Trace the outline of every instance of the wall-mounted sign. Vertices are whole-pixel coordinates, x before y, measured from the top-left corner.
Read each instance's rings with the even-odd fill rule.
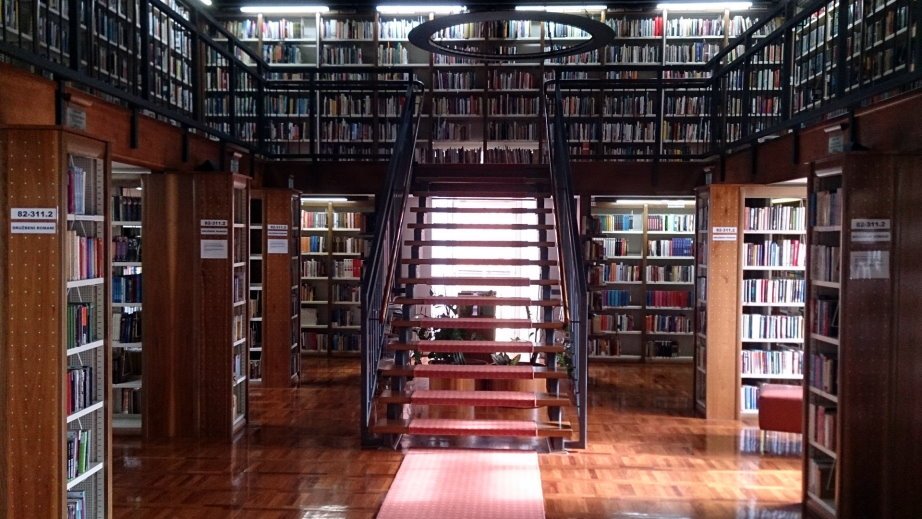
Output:
[[[288,254],[288,239],[271,239],[271,238],[267,240],[267,254]]]
[[[10,218],[14,220],[57,220],[58,216],[58,208],[11,208],[10,213]]]
[[[200,258],[205,259],[228,259],[228,240],[220,240],[202,239],[200,242]]]
[[[68,104],[65,111],[65,126],[80,130],[86,130],[86,111]]]
[[[892,238],[891,231],[891,219],[852,219],[851,224],[851,238],[852,242],[865,243],[890,242]]]
[[[44,221],[40,222],[28,221],[11,221],[11,234],[55,234],[57,222],[55,221]]]

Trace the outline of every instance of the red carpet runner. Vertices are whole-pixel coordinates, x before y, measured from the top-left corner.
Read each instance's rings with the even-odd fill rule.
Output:
[[[377,519],[541,519],[545,517],[543,496],[537,452],[472,451],[412,451],[406,455],[377,517]]]

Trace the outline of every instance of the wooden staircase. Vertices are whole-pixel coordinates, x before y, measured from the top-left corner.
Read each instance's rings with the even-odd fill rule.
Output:
[[[555,228],[545,182],[537,171],[523,180],[499,176],[474,188],[475,183],[460,175],[441,175],[415,181],[417,204],[411,208],[404,226],[404,243],[390,328],[392,336],[385,359],[379,364],[379,390],[375,398],[377,412],[371,430],[396,445],[405,436],[545,437],[551,449],[561,449],[573,431],[563,412],[570,402],[569,381],[563,362],[562,332],[568,327],[562,320],[558,262],[555,250]],[[492,364],[491,354],[521,355],[522,364]],[[499,330],[512,330],[505,335],[532,335],[531,340],[496,339]],[[450,330],[461,337],[439,337],[439,330]],[[529,419],[522,419],[523,410],[531,410]],[[450,358],[465,362],[438,363]],[[500,195],[507,203],[497,202]]]

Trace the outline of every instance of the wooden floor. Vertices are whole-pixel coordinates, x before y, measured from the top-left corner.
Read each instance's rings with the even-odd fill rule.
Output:
[[[289,390],[251,390],[250,425],[236,442],[186,440],[152,443],[129,437],[116,437],[113,486],[116,518],[277,518],[320,519],[374,517],[400,464],[402,453],[388,450],[361,450],[358,446],[358,363],[354,360],[308,358],[302,388]],[[760,438],[753,430],[735,422],[713,422],[690,417],[691,368],[687,366],[651,366],[600,365],[591,367],[590,447],[585,451],[539,455],[548,518],[589,518],[650,519],[713,518],[782,519],[800,518],[800,457],[743,452]]]

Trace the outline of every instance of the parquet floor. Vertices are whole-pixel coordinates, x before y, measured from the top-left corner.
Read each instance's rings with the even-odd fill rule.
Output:
[[[389,450],[361,450],[358,446],[358,363],[354,360],[309,358],[301,389],[251,391],[250,426],[236,442],[193,440],[148,443],[132,437],[117,437],[114,452],[114,510],[117,518],[262,518],[321,519],[374,517],[399,466],[403,455]],[[585,451],[539,455],[548,518],[588,518],[651,519],[709,518],[784,519],[799,517],[800,458],[740,452],[746,428],[735,422],[713,422],[690,417],[691,367],[600,365],[591,367],[590,448]]]

